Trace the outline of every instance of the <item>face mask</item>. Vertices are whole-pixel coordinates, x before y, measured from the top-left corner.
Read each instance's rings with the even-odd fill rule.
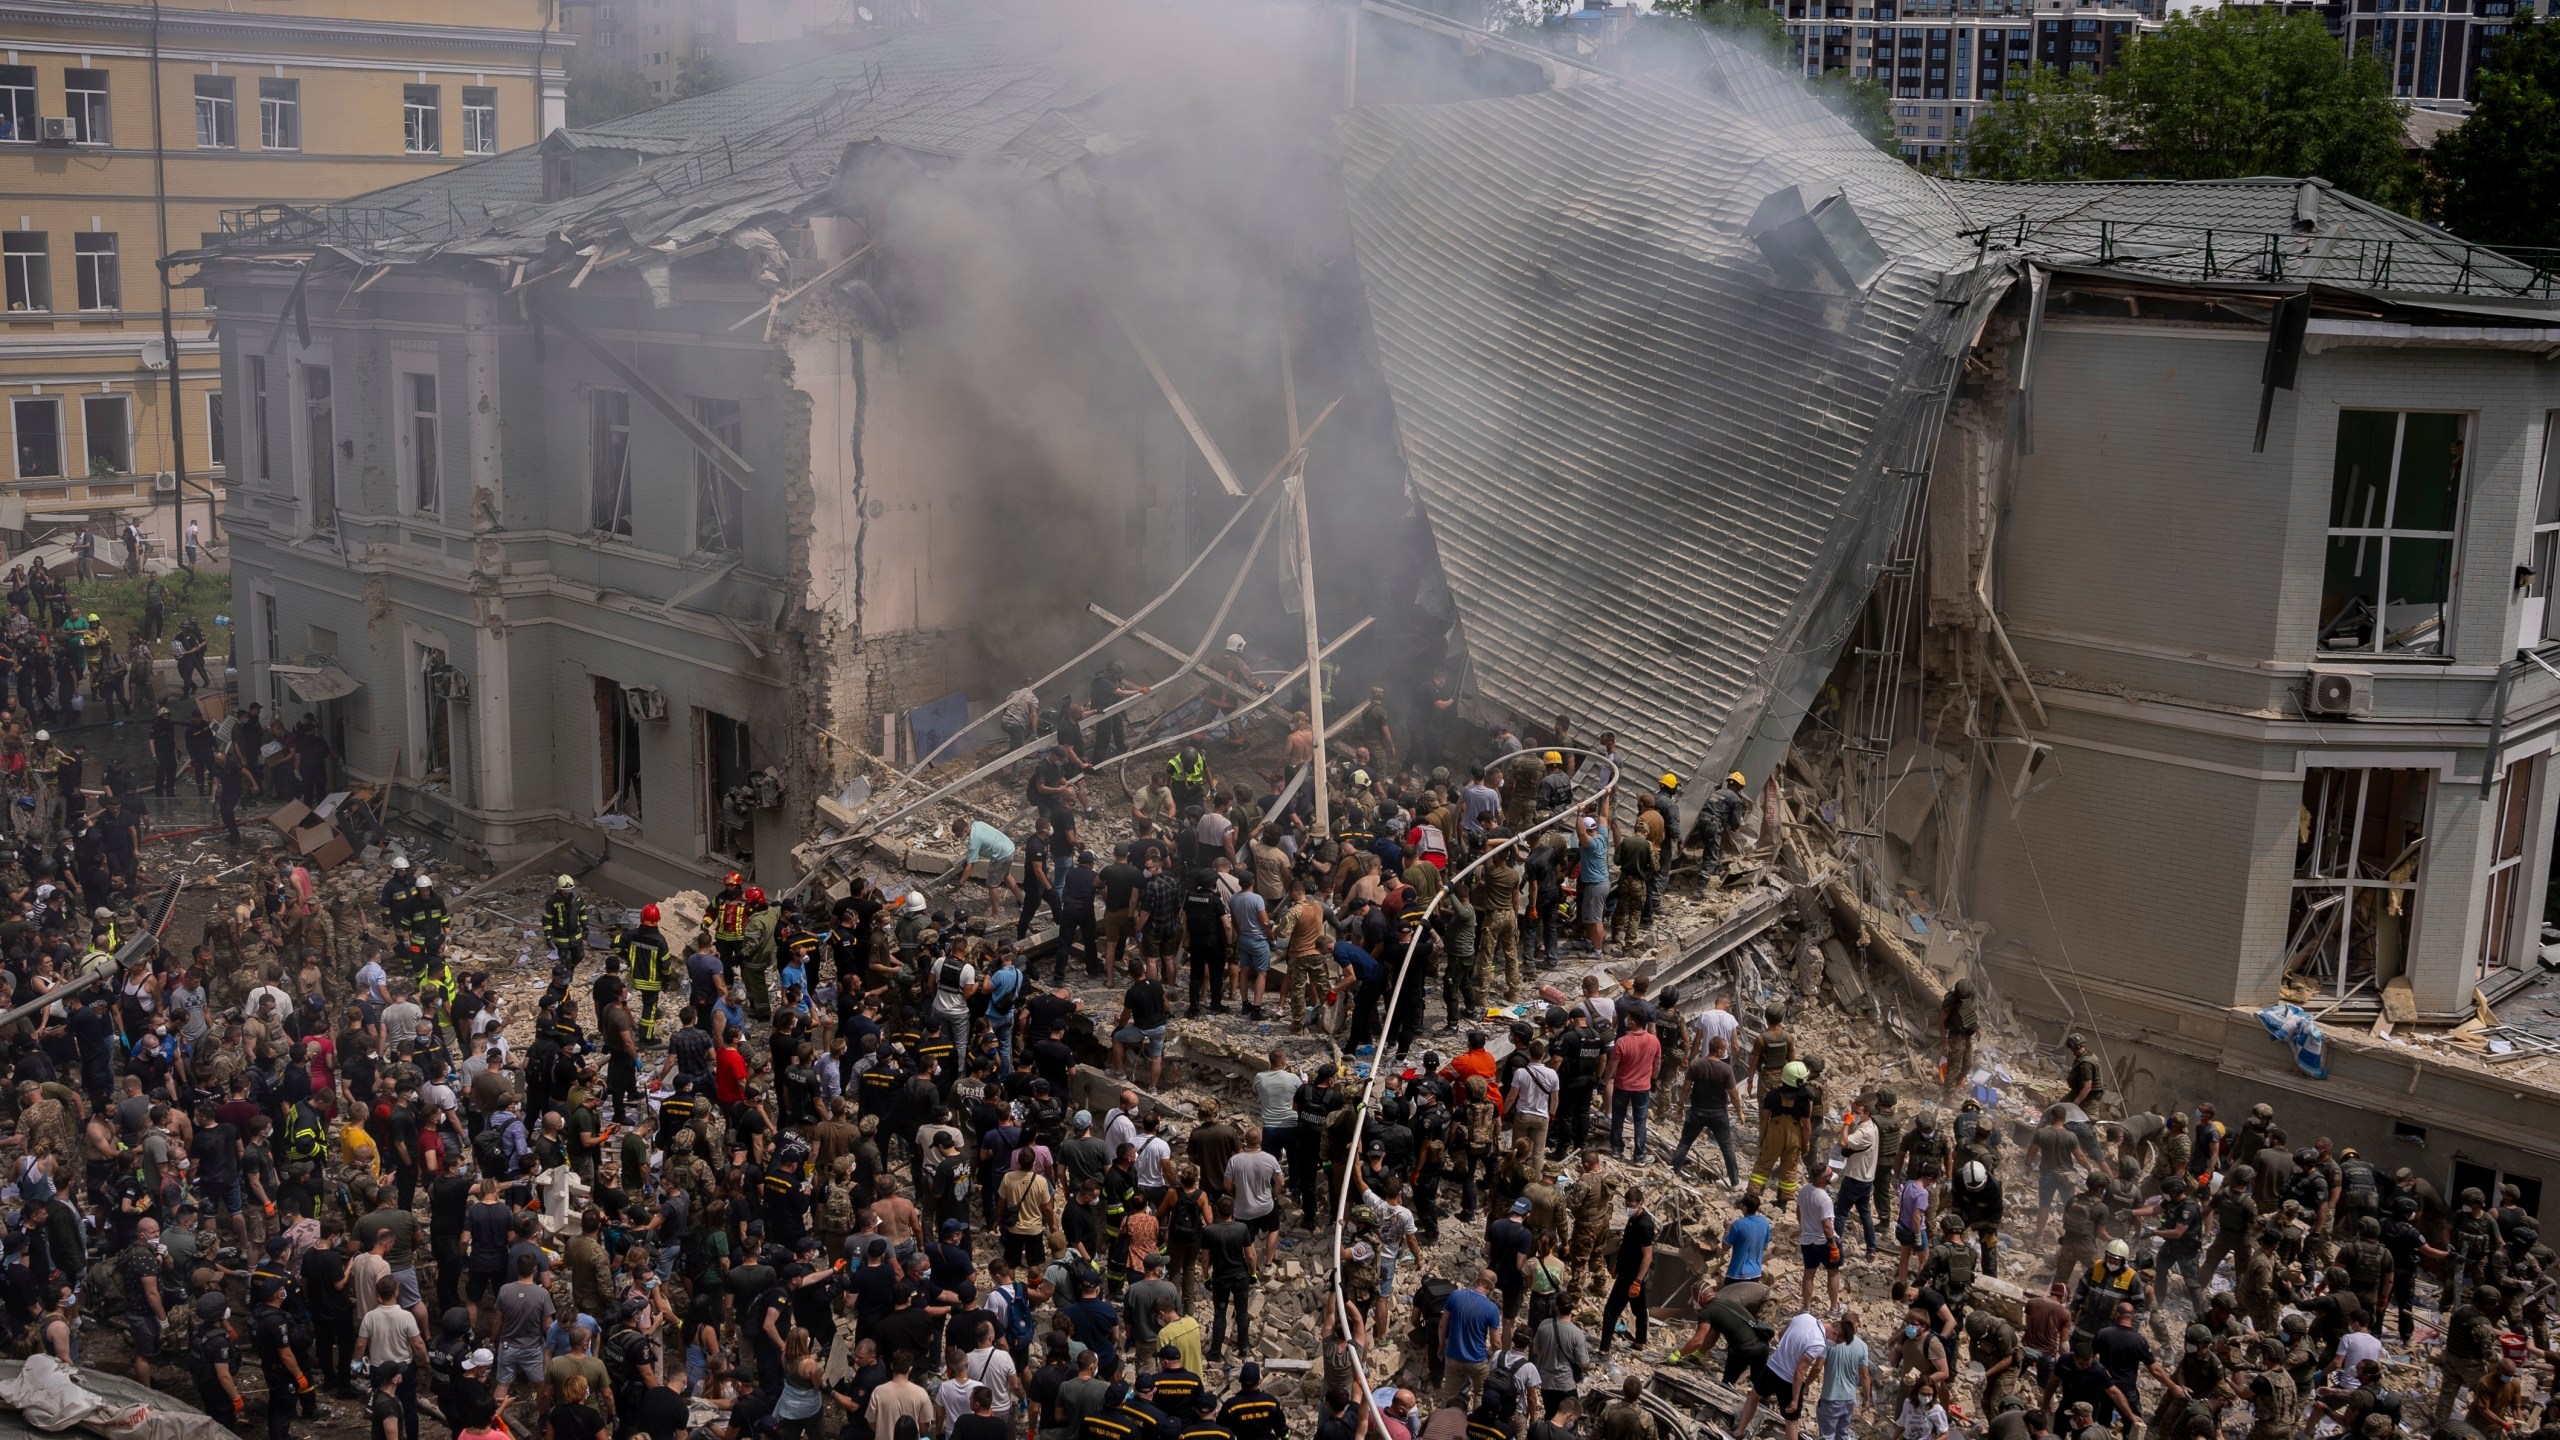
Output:
[[[1903,1328],[1903,1332],[1906,1338],[1917,1338],[1921,1332],[1921,1327],[1914,1324],[1906,1324]]]

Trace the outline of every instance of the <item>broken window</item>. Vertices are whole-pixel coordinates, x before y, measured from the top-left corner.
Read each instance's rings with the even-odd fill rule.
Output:
[[[2541,473],[2533,525],[2530,566],[2532,572],[2526,588],[2528,603],[2524,612],[2528,623],[2519,635],[2519,646],[2532,649],[2560,639],[2560,608],[2550,604],[2556,584],[2560,584],[2560,443],[2560,411],[2546,415]]]
[[[440,427],[436,375],[413,370],[399,375],[405,412],[402,439],[409,470],[412,510],[435,515],[441,511],[441,460]]]
[[[418,720],[414,758],[422,782],[443,781],[449,785],[452,771],[451,680],[453,670],[443,649],[421,645],[416,647],[417,663],[412,677]]]
[[[2511,761],[2499,783],[2476,978],[2486,982],[2506,969],[2526,966],[2539,946],[2539,928],[2524,896],[2526,839],[2538,798],[2538,781],[2543,768],[2540,756]]]
[[[411,154],[440,152],[440,88],[432,85],[408,85],[404,87],[403,120],[404,149]]]
[[[2464,417],[2455,414],[2348,410],[2340,413],[2318,647],[2326,653],[2413,655],[2445,654],[2445,628],[2455,567],[2454,553],[2465,434]]]
[[[248,438],[257,476],[261,480],[271,480],[268,403],[269,399],[268,380],[265,357],[252,355],[244,357],[247,397]]]
[[[696,448],[697,509],[697,549],[735,552],[743,547],[745,491],[742,485],[706,452]],[[697,397],[693,401],[695,419],[734,454],[743,446],[742,409],[738,401]]]
[[[333,530],[335,518],[335,488],[334,463],[336,456],[333,385],[330,368],[323,365],[306,365],[301,368],[305,417],[307,513],[312,529],[322,531]]]
[[[630,396],[624,391],[597,388],[590,392],[591,450],[591,517],[594,530],[626,537],[632,534],[630,470]]]
[[[2370,988],[2375,993],[2402,971],[2423,845],[2429,772],[2421,769],[2313,768],[2306,773],[2300,814],[2285,979],[2339,998]]]
[[[12,407],[17,459],[17,475],[21,478],[49,478],[63,475],[62,419],[59,401],[51,398],[17,399]]]
[[[750,778],[753,772],[747,723],[709,711],[699,711],[703,752],[700,770],[711,855],[744,863],[753,859],[754,806]]]
[[[597,724],[600,768],[599,813],[617,814],[638,820],[642,813],[642,781],[639,720],[632,692],[611,679],[596,677],[592,681]]]
[[[194,77],[194,92],[198,149],[231,149],[237,147],[236,82],[233,76],[207,76]]]

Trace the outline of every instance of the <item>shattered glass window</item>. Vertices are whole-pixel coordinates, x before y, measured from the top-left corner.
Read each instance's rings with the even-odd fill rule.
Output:
[[[2402,970],[2421,866],[2430,772],[2422,769],[2320,769],[2306,773],[2300,813],[2285,976],[2287,987],[2340,998],[2370,989],[2374,996]]]
[[[2340,413],[2318,640],[2323,653],[2442,656],[2454,569],[2466,419],[2458,414],[2348,410]]]
[[[697,547],[707,551],[738,551],[744,546],[744,487],[706,452],[697,448],[695,465],[697,485]],[[696,420],[733,453],[743,446],[743,421],[739,401],[698,397],[693,401]]]

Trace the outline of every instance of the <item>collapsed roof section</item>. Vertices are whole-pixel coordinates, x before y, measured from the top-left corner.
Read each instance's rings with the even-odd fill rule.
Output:
[[[1455,105],[1374,107],[1343,116],[1345,195],[1414,486],[1430,518],[1464,633],[1473,693],[1490,710],[1531,717],[1594,711],[1647,763],[1765,774],[1822,677],[1895,530],[1944,406],[1951,337],[1978,287],[1946,281],[1975,263],[1959,212],[1936,187],[1866,141],[1790,81],[1731,50],[1703,93],[1615,83]]]

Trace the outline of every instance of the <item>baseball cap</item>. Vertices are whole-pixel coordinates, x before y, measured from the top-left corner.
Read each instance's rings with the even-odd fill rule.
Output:
[[[1094,1122],[1093,1115],[1089,1109],[1079,1109],[1073,1117],[1073,1125],[1079,1129],[1091,1126]]]
[[[487,1348],[477,1348],[465,1358],[464,1366],[465,1370],[487,1369],[494,1366],[494,1354]]]
[[[1515,1198],[1512,1207],[1512,1214],[1517,1215],[1526,1215],[1533,1209],[1531,1201],[1525,1197]]]
[[[1262,1370],[1257,1362],[1248,1361],[1242,1365],[1238,1372],[1239,1383],[1246,1387],[1252,1387],[1258,1384],[1262,1377]]]

